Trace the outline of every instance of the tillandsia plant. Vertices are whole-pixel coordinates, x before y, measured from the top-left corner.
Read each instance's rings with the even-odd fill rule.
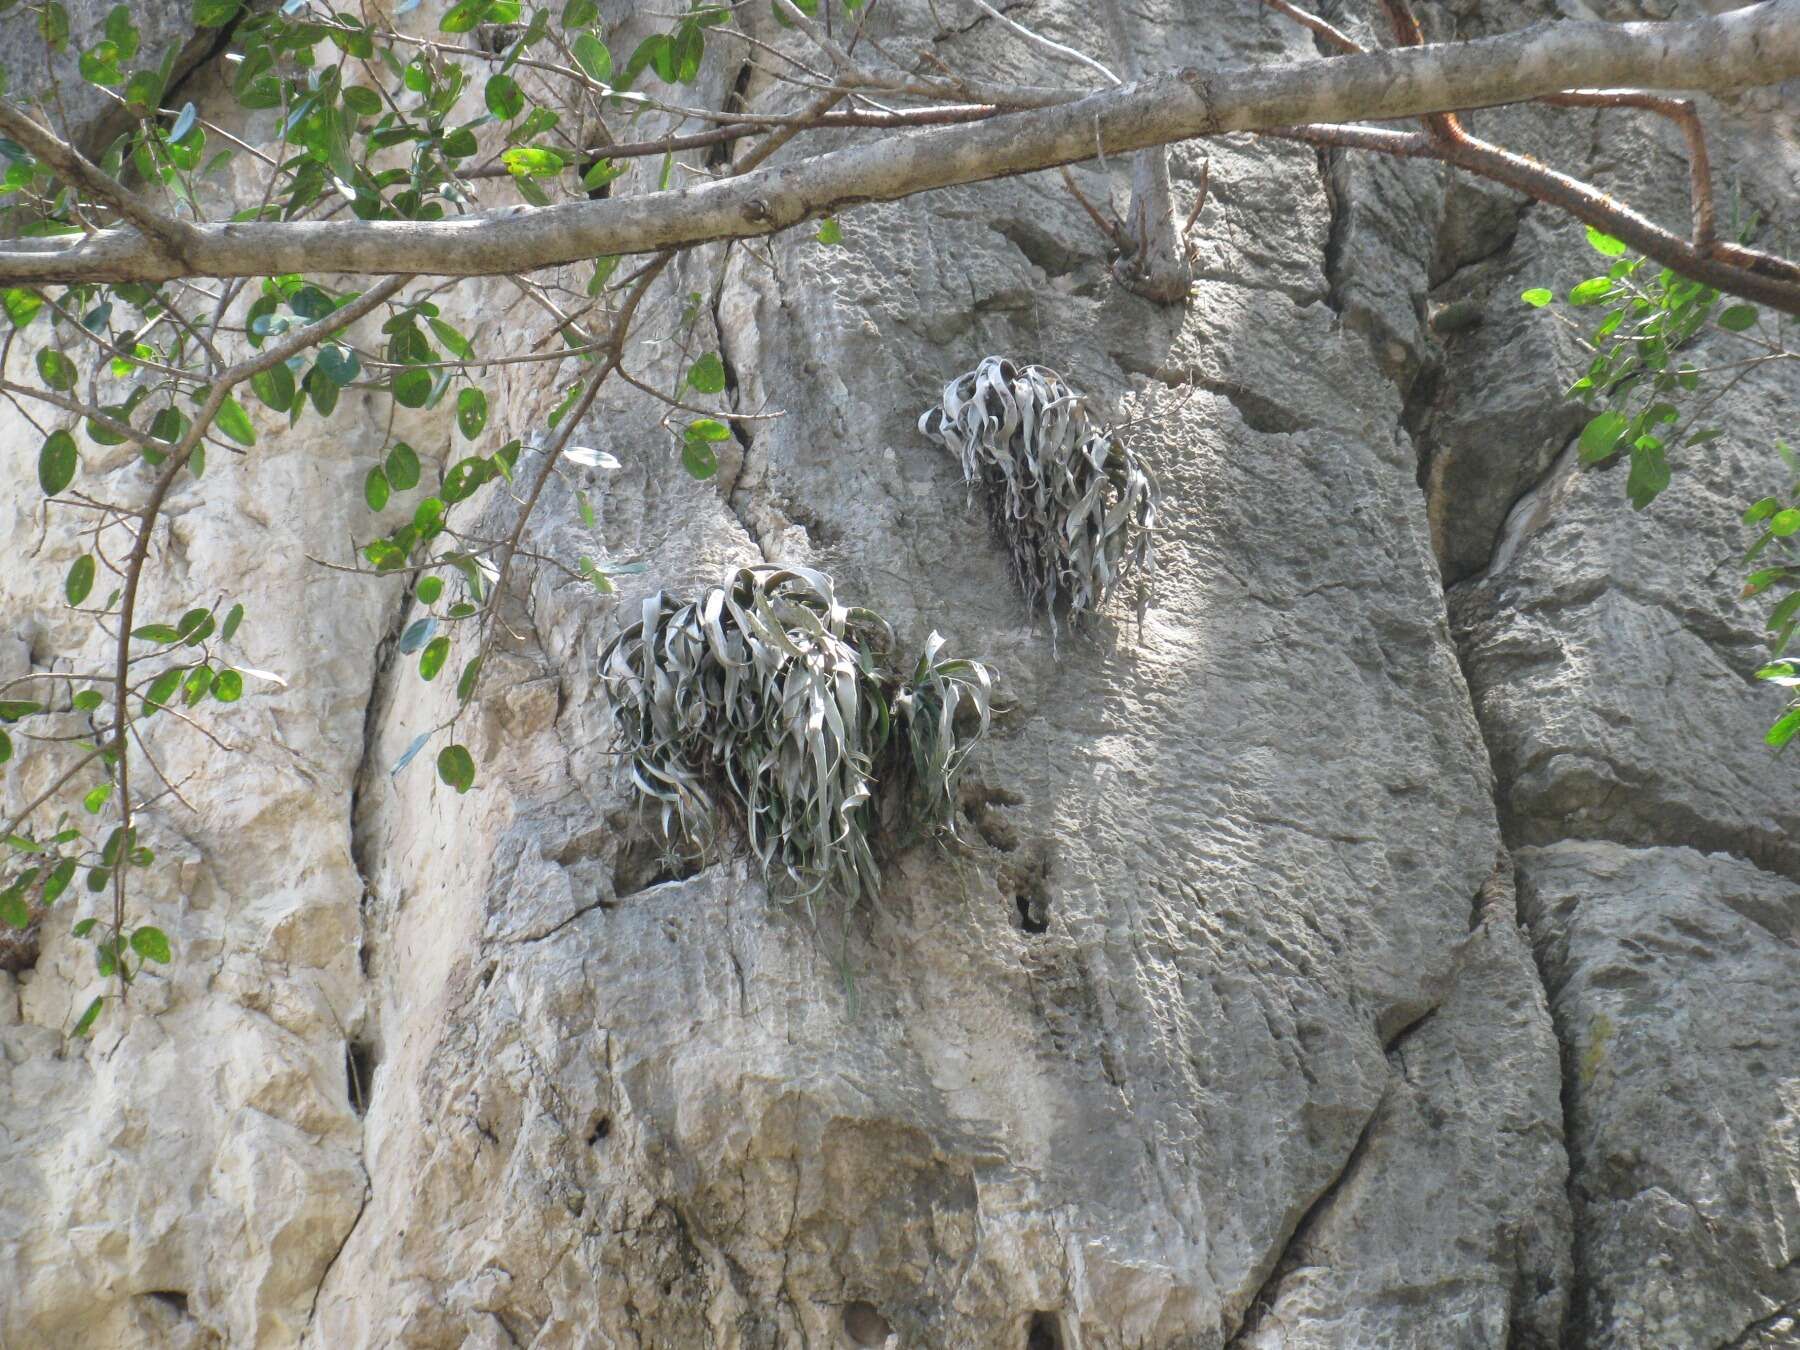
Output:
[[[994,525],[1009,548],[1013,573],[1032,613],[1045,612],[1055,633],[1059,605],[1073,618],[1099,610],[1128,577],[1137,576],[1139,615],[1147,605],[1160,494],[1155,481],[1113,429],[1091,416],[1086,399],[1051,369],[992,356],[946,385],[940,404],[921,415],[919,431],[940,441],[960,458],[966,483],[984,488]]]
[[[895,637],[878,614],[839,603],[829,576],[803,568],[762,566],[740,568],[697,600],[679,600],[659,591],[644,599],[641,619],[624,629],[601,654],[602,675],[616,721],[622,775],[643,798],[660,804],[663,832],[705,850],[717,841],[721,819],[734,818],[779,898],[801,900],[829,890],[852,902],[878,892],[880,877],[872,842],[885,830],[899,835],[952,828],[958,778],[990,719],[991,676],[983,664],[943,656],[944,639],[934,632],[911,670],[891,666]]]

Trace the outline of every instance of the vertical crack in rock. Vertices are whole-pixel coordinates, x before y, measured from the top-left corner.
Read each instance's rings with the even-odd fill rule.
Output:
[[[747,422],[732,418],[727,424],[742,453],[740,466],[729,487],[721,495],[721,499],[767,562],[777,561],[778,550],[771,548],[766,528],[758,525],[758,504],[755,499],[756,478],[761,472],[760,462],[756,459],[755,436]],[[743,412],[742,390],[731,338],[721,315],[732,245],[728,243],[720,259],[717,282],[711,300],[711,311],[721,364],[724,368],[726,396],[733,412]]]
[[[1339,172],[1341,152],[1331,147],[1320,147],[1317,152],[1321,182],[1329,213],[1329,220],[1323,258],[1323,270],[1326,286],[1325,301],[1329,308],[1341,316],[1344,309],[1342,286],[1342,257],[1345,233],[1348,227],[1348,215]]]
[[[310,1302],[306,1324],[298,1340],[303,1345],[311,1331],[318,1309],[319,1298],[337,1261],[347,1247],[369,1206],[372,1196],[372,1184],[368,1181],[365,1167],[365,1182],[362,1196],[356,1216],[346,1230],[342,1239],[325,1265]]]
[[[363,835],[362,816],[365,795],[373,784],[380,780],[374,756],[379,737],[379,715],[385,708],[397,660],[399,640],[411,613],[412,595],[410,589],[402,589],[396,599],[392,613],[377,646],[365,709],[362,759],[353,781],[349,812],[352,859],[365,884],[365,905],[368,880],[374,869],[368,841]]]
[[[1275,1307],[1284,1281],[1301,1263],[1301,1254],[1310,1237],[1362,1163],[1389,1096],[1393,1080],[1391,1076],[1362,1126],[1356,1140],[1341,1166],[1302,1213],[1287,1238],[1263,1283],[1246,1306],[1244,1315],[1237,1328],[1225,1343],[1225,1350],[1247,1345],[1247,1338],[1256,1333],[1265,1315]]]

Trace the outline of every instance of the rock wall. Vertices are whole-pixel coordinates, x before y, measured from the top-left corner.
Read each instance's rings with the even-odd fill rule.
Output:
[[[63,1035],[95,984],[87,949],[51,923],[34,967],[0,978],[0,1343],[36,1346],[1420,1346],[1795,1345],[1800,1117],[1791,769],[1758,748],[1771,692],[1751,688],[1761,607],[1734,599],[1735,505],[1753,498],[1800,383],[1761,375],[1736,397],[1746,435],[1707,447],[1648,513],[1630,513],[1618,477],[1570,465],[1565,338],[1517,292],[1585,276],[1579,229],[1543,210],[1436,173],[1234,137],[1171,152],[1180,203],[1211,165],[1193,303],[1171,312],[1121,292],[1091,224],[1051,174],[846,213],[843,248],[793,235],[687,255],[646,304],[641,332],[666,331],[692,297],[740,408],[782,414],[744,425],[711,482],[686,476],[650,399],[609,388],[580,434],[625,467],[579,472],[600,516],[595,542],[564,485],[539,508],[536,548],[648,561],[613,603],[546,569],[520,586],[469,735],[485,779],[465,798],[395,761],[451,705],[392,650],[409,611],[399,589],[316,566],[367,523],[356,487],[383,443],[372,403],[279,435],[174,499],[153,606],[230,586],[249,606],[246,661],[287,677],[246,697],[229,721],[232,756],[163,725],[151,747],[197,808],[148,813],[161,864],[143,903],[182,953],[88,1043]],[[1001,715],[964,788],[962,839],[896,858],[880,903],[819,920],[774,905],[742,861],[673,865],[614,782],[595,653],[649,588],[695,589],[762,559],[820,565],[915,644],[934,628],[999,671]],[[948,378],[995,351],[1055,365],[1123,421],[1165,488],[1156,603],[1056,642],[1026,621],[982,512],[913,422]],[[28,436],[11,420],[0,533],[17,565],[0,577],[0,674],[93,659],[56,595],[70,545],[41,529]],[[1652,203],[1681,220],[1673,132],[1591,113],[1483,115],[1518,146],[1617,186],[1655,179]],[[1146,60],[1301,58],[1311,39],[1255,4],[1142,6]],[[1795,200],[1792,114],[1770,90],[1723,109],[1717,173],[1768,213]],[[898,6],[885,20],[963,67],[1049,72],[988,18]],[[459,322],[495,355],[526,350],[543,320],[498,281],[458,290]],[[546,405],[547,370],[506,366],[491,435],[525,433]],[[1533,4],[1458,4],[1435,21],[1471,34],[1537,18]],[[1021,16],[1054,38],[1101,45],[1082,6],[1039,2]],[[397,430],[424,454],[452,453],[447,419],[418,413]],[[1124,161],[1075,170],[1090,197],[1125,191]],[[3,780],[6,804],[28,800],[48,769],[29,757]],[[653,381],[677,373],[669,346],[643,344],[632,368]],[[698,96],[722,101],[740,73],[715,56]],[[123,487],[141,473],[120,453],[86,471]],[[501,523],[511,506],[492,490],[462,510]],[[224,108],[203,64],[187,95]]]

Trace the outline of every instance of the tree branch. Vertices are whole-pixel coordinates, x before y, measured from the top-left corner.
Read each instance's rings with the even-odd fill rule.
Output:
[[[1800,266],[1783,258],[1732,245],[1716,244],[1707,253],[1595,188],[1527,158],[1465,134],[1450,142],[1427,134],[1361,126],[1309,125],[1286,129],[1272,134],[1313,144],[1368,150],[1400,157],[1432,159],[1464,169],[1522,191],[1612,235],[1640,253],[1701,282],[1789,313],[1800,314]]]
[[[42,240],[8,242],[0,250],[0,284],[170,279],[182,275],[249,277],[281,272],[462,275],[513,273],[611,254],[650,252],[714,240],[765,235],[854,205],[1018,174],[1187,138],[1359,119],[1383,120],[1529,100],[1564,91],[1571,70],[1591,84],[1630,84],[1651,89],[1740,89],[1800,75],[1800,0],[1768,0],[1721,15],[1679,22],[1622,24],[1564,21],[1470,42],[1380,51],[1258,68],[1184,69],[1073,102],[999,116],[974,124],[913,132],[732,178],[665,193],[480,213],[438,221],[250,222],[200,225],[179,266],[135,231],[106,231],[53,251]]]
[[[0,100],[0,132],[5,132],[28,152],[48,166],[69,185],[119,214],[173,261],[180,262],[195,237],[193,225],[156,213],[71,146],[14,106]]]

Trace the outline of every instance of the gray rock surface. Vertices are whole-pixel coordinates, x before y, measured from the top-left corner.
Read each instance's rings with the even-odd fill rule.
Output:
[[[1519,852],[1521,905],[1533,935],[1561,1042],[1577,1217],[1575,1336],[1590,1347],[1791,1345],[1800,1308],[1800,1270],[1791,1235],[1800,1229],[1800,1141],[1795,1132],[1794,1085],[1800,1074],[1795,958],[1800,949],[1800,888],[1737,859],[1680,848],[1628,848],[1604,842],[1565,842]]]
[[[1568,348],[1515,299],[1523,285],[1582,276],[1580,231],[1443,176],[1234,137],[1171,152],[1178,207],[1210,165],[1193,303],[1171,312],[1119,291],[1100,235],[1052,174],[845,212],[843,248],[793,235],[684,257],[646,303],[641,332],[671,332],[693,296],[694,347],[721,351],[744,423],[708,482],[684,473],[657,403],[612,387],[579,435],[623,462],[552,486],[531,533],[539,551],[646,561],[612,601],[548,568],[520,581],[464,736],[482,762],[482,788],[459,798],[401,754],[453,706],[392,651],[409,611],[397,588],[317,568],[368,522],[358,489],[383,433],[364,407],[264,433],[255,453],[178,498],[152,608],[229,584],[249,607],[244,659],[289,681],[249,693],[230,721],[235,757],[158,725],[151,746],[172,775],[196,773],[196,810],[148,813],[160,867],[139,901],[183,953],[89,1044],[63,1036],[94,988],[90,952],[51,922],[34,963],[0,973],[0,1345],[1208,1347],[1790,1344],[1796,1110],[1783,953],[1793,946],[1788,776],[1755,743],[1769,709],[1747,687],[1761,613],[1732,601],[1733,513],[1793,390],[1752,386],[1747,437],[1706,456],[1650,514],[1630,515],[1615,476],[1552,468],[1573,425],[1547,366]],[[1000,672],[998,724],[965,784],[962,837],[895,856],[881,902],[850,914],[783,910],[736,857],[672,860],[615,782],[594,656],[648,588],[693,591],[763,559],[819,565],[916,645],[933,629]],[[950,376],[994,352],[1052,364],[1131,429],[1169,508],[1154,605],[1059,638],[1028,624],[982,510],[913,421]],[[0,571],[0,671],[95,660],[92,635],[57,598],[71,545],[53,530],[31,567]],[[1311,38],[1258,6],[1149,3],[1140,18],[1173,52],[1257,60],[1312,54]],[[1024,77],[1051,70],[985,18],[893,8],[889,14],[954,65]],[[544,321],[515,290],[495,282],[459,288],[449,317],[496,356],[528,351]],[[1645,141],[1601,136],[1521,122],[1522,145],[1630,177]],[[535,427],[554,372],[519,363],[490,384],[496,442]],[[31,459],[0,460],[0,545],[16,553],[41,532]],[[443,413],[411,413],[395,429],[430,460],[462,452]],[[1056,40],[1095,44],[1084,7],[1042,2],[1027,17]],[[1538,17],[1533,6],[1457,4],[1441,21],[1475,32]],[[672,344],[641,343],[632,371],[665,384],[680,374]],[[46,782],[46,761],[25,755],[0,784],[14,806]],[[1527,934],[1518,929],[1501,840],[1523,848]],[[1124,162],[1074,170],[1091,198],[1126,191]],[[1713,1284],[1674,1304],[1657,1281],[1686,1262]],[[1618,1027],[1592,1080],[1577,1084],[1597,1015]],[[1758,144],[1780,103],[1747,101],[1737,147]],[[739,72],[716,57],[691,97],[720,102]],[[458,512],[503,527],[512,506],[492,489]],[[96,453],[84,471],[124,487],[141,471]],[[190,92],[224,113],[207,71]]]

